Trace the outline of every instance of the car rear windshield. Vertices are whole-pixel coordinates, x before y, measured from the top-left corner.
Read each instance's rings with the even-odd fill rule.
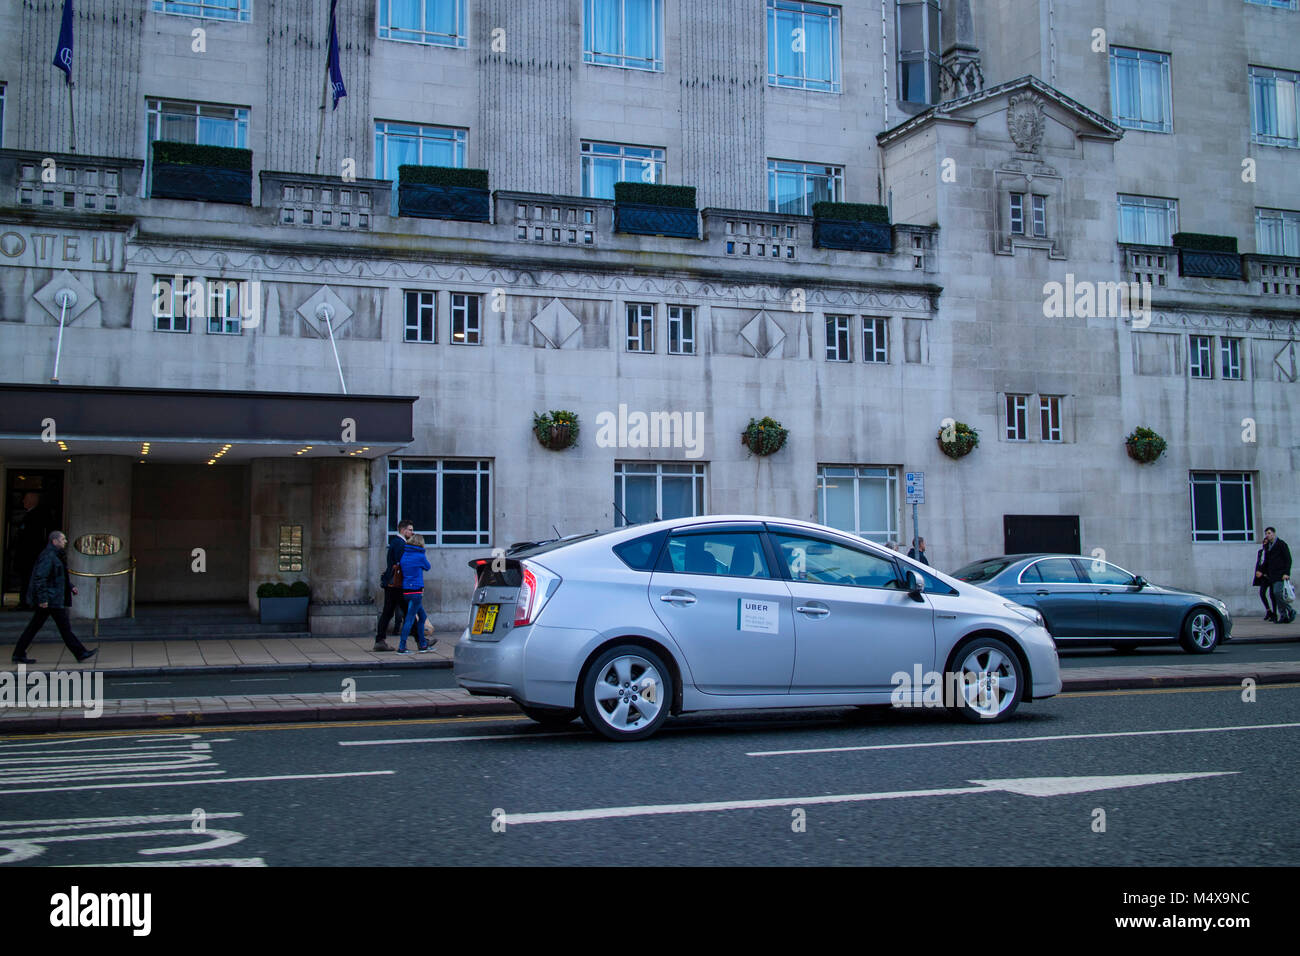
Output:
[[[976,584],[988,581],[995,577],[1008,567],[1014,562],[1009,559],[988,559],[969,564],[952,573],[952,576],[964,581]]]

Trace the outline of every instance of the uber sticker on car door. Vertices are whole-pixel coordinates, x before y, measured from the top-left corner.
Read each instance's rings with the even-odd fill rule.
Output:
[[[738,608],[737,629],[743,631],[750,631],[775,634],[779,632],[779,603],[764,599],[738,598]]]

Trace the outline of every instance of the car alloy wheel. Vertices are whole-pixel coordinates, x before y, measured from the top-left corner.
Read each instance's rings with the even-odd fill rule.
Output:
[[[980,638],[959,649],[949,678],[950,682],[953,709],[965,719],[974,722],[998,722],[1008,718],[1015,712],[1021,697],[1022,671],[1018,657],[1006,643],[993,638]]]
[[[673,688],[671,673],[657,654],[641,646],[628,645],[609,649],[598,657],[587,672],[582,689],[582,715],[589,728],[611,740],[638,740],[652,735],[667,717],[671,705]]]
[[[1181,643],[1184,649],[1191,653],[1208,653],[1214,650],[1219,641],[1219,627],[1216,617],[1204,608],[1195,608],[1184,623]]]

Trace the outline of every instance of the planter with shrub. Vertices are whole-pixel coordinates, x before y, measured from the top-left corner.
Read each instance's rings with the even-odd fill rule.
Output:
[[[1151,429],[1144,427],[1138,427],[1125,438],[1126,448],[1129,456],[1139,463],[1151,463],[1157,460],[1167,448],[1167,443],[1160,435]]]
[[[979,436],[977,430],[963,422],[956,422],[951,428],[951,433],[948,427],[941,428],[937,436],[938,443],[944,454],[953,459],[959,459],[970,453],[979,443]],[[945,433],[949,434],[949,439],[945,440]]]
[[[829,202],[816,202],[813,208],[813,234],[815,247],[819,248],[886,253],[893,252],[893,235],[887,208],[883,205]]]
[[[1237,237],[1183,232],[1173,234],[1172,241],[1179,250],[1179,275],[1187,276],[1237,280],[1244,280],[1241,256],[1237,253]]]
[[[152,159],[150,193],[151,197],[251,205],[252,189],[252,151],[245,149],[163,141],[152,142]]]
[[[636,182],[620,182],[614,184],[615,200],[615,231],[620,233],[697,239],[699,234],[695,192],[695,187],[662,185]]]
[[[259,585],[256,593],[259,600],[259,622],[263,624],[306,624],[308,620],[308,608],[310,600],[309,586],[304,581],[296,581],[291,585],[267,582]]]
[[[789,431],[779,422],[768,416],[758,420],[752,418],[740,437],[742,442],[753,454],[761,456],[771,455],[783,447],[788,437]]]
[[[488,170],[414,165],[400,165],[399,170],[398,203],[398,216],[421,218],[485,222],[490,221],[490,199]]]
[[[579,421],[576,413],[564,410],[552,410],[542,414],[534,413],[533,429],[539,443],[550,450],[564,450],[576,444],[579,431]]]

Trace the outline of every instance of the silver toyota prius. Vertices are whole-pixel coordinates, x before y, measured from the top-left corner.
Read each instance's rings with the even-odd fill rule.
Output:
[[[994,722],[1009,718],[1020,703],[1054,696],[1062,687],[1056,648],[1039,612],[943,574],[853,535],[808,522],[756,516],[710,516],[657,522],[522,546],[470,562],[477,579],[466,627],[454,649],[457,683],[475,695],[508,697],[540,723],[567,723],[580,715],[590,729],[612,740],[638,740],[653,734],[670,714],[707,710],[886,705],[946,707],[967,720]]]

